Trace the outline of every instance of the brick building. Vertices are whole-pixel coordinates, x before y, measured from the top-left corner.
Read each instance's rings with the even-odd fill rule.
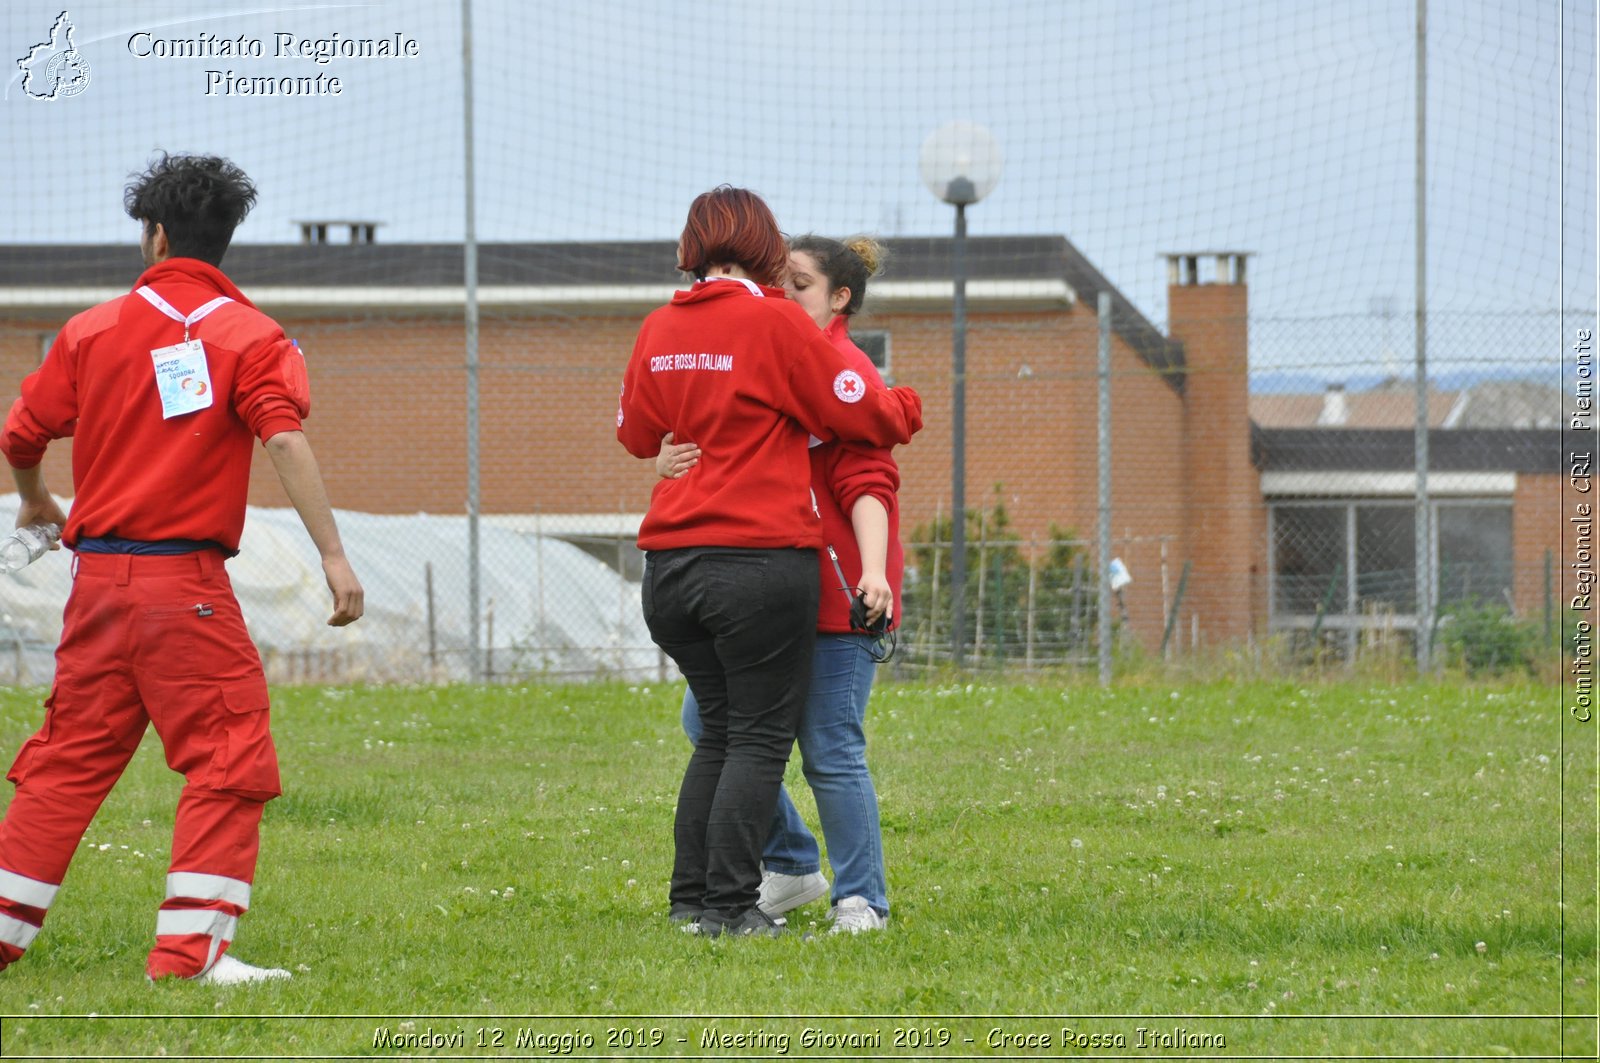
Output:
[[[1113,548],[1135,577],[1123,596],[1129,627],[1147,647],[1157,645],[1183,583],[1177,628],[1181,642],[1232,643],[1290,623],[1273,565],[1284,553],[1272,538],[1287,525],[1272,515],[1307,490],[1321,502],[1364,498],[1361,482],[1333,475],[1371,469],[1360,451],[1350,469],[1307,458],[1280,429],[1252,428],[1248,390],[1248,310],[1243,253],[1170,254],[1169,331],[1163,334],[1062,236],[972,238],[969,244],[967,500],[974,510],[1002,503],[1025,553],[1041,552],[1055,529],[1087,543],[1096,527],[1096,301],[1107,290],[1113,305]],[[617,390],[640,318],[681,285],[670,242],[484,245],[480,251],[481,510],[487,519],[577,540],[614,559],[616,538],[630,536],[647,503],[654,470],[624,454],[613,436]],[[453,245],[364,244],[238,245],[228,253],[227,271],[307,351],[315,402],[308,428],[337,507],[378,513],[464,513],[468,496],[461,248]],[[873,286],[854,333],[894,383],[915,386],[924,397],[927,428],[900,453],[906,537],[949,509],[950,240],[938,237],[891,240],[889,269]],[[141,267],[134,246],[23,247],[0,264],[0,380],[8,390],[38,362],[65,316],[125,291]],[[1558,549],[1559,433],[1523,431],[1505,455],[1465,448],[1495,476],[1481,501],[1507,507],[1512,594],[1521,609],[1539,600],[1545,550]],[[268,507],[286,504],[263,455],[253,470],[251,502]],[[48,457],[47,480],[61,490],[70,483],[68,446]]]

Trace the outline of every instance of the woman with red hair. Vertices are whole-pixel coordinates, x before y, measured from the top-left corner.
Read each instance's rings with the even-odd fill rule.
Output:
[[[696,697],[702,731],[681,784],[674,829],[675,855],[670,891],[671,918],[713,937],[724,933],[775,935],[782,927],[758,907],[761,853],[808,690],[818,611],[817,550],[823,546],[822,526],[809,487],[808,439],[847,439],[884,447],[907,442],[921,424],[919,397],[907,388],[887,389],[858,373],[779,286],[789,260],[785,242],[767,205],[749,190],[721,186],[694,200],[679,244],[679,268],[695,276],[695,284],[646,318],[627,367],[617,417],[617,438],[635,457],[654,458],[665,434],[694,441],[700,450],[695,476],[658,481],[637,539],[647,556],[641,600],[653,640],[674,659]]]
[[[819,568],[821,602],[809,693],[797,734],[804,772],[812,789],[834,873],[830,934],[885,929],[889,910],[878,801],[866,757],[865,717],[876,664],[886,660],[900,613],[895,607],[903,576],[903,553],[898,534],[899,469],[889,449],[840,442],[814,444],[810,451],[812,486],[828,546]],[[849,323],[863,305],[869,279],[878,273],[885,251],[876,241],[860,235],[843,242],[810,234],[792,241],[785,290],[867,380],[880,381],[876,367],[850,339]],[[829,893],[829,882],[821,873],[820,848],[786,791],[782,791],[765,845],[759,907],[774,918]],[[695,444],[666,439],[655,466],[663,478],[687,476],[699,461]],[[690,690],[682,707],[683,726],[691,741],[699,740],[699,710]]]

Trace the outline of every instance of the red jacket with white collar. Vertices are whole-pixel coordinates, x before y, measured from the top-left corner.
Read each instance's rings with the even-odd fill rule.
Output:
[[[822,520],[825,543],[835,548],[845,580],[842,590],[839,575],[825,551],[820,556],[821,588],[818,630],[826,633],[850,633],[850,607],[862,570],[861,556],[850,514],[858,499],[872,497],[883,503],[889,520],[885,573],[894,595],[893,626],[899,626],[904,560],[899,534],[898,489],[900,481],[898,467],[889,449],[836,441],[811,447],[812,486]],[[822,333],[867,381],[882,384],[878,370],[848,336],[848,319],[839,315]]]
[[[758,548],[821,548],[823,529],[809,490],[808,434],[827,440],[843,438],[885,446],[906,442],[921,425],[921,403],[914,391],[869,383],[781,290],[734,279],[710,279],[675,294],[671,303],[651,313],[642,326],[625,376],[617,417],[617,438],[635,457],[655,457],[665,432],[699,445],[702,457],[690,476],[657,482],[637,543],[646,550],[699,546]]]
[[[36,467],[52,439],[73,436],[74,499],[62,540],[69,548],[85,537],[213,540],[235,551],[243,528],[253,441],[300,428],[309,410],[309,391],[303,357],[275,322],[258,310],[219,269],[196,258],[170,258],[145,270],[132,292],[78,314],[64,325],[40,367],[26,378],[0,434],[0,448],[15,469]],[[183,342],[184,327],[135,292],[146,285],[180,313],[191,313],[220,295],[232,298],[189,328],[190,338],[202,340],[214,399],[211,407],[165,419],[151,351]]]

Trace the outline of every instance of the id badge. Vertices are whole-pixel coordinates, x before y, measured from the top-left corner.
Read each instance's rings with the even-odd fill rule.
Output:
[[[161,400],[164,420],[202,410],[212,406],[215,401],[202,340],[195,339],[167,347],[152,350],[156,386]]]

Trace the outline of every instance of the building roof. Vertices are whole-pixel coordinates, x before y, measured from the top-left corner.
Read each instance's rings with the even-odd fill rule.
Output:
[[[1410,379],[1395,378],[1362,391],[1346,391],[1334,384],[1320,393],[1252,393],[1248,399],[1251,421],[1265,429],[1290,428],[1413,429],[1416,415],[1414,385]],[[1430,389],[1427,400],[1429,426],[1436,429],[1501,428],[1540,429],[1559,428],[1564,422],[1562,388],[1524,379],[1490,379],[1453,389]],[[1568,395],[1568,415],[1576,410]]]
[[[1450,426],[1463,428],[1502,427],[1537,429],[1560,429],[1578,410],[1575,395],[1553,384],[1544,384],[1531,380],[1486,380],[1465,390]]]
[[[1415,435],[1413,429],[1269,428],[1253,424],[1251,438],[1253,462],[1263,472],[1413,472],[1415,468]],[[1557,474],[1563,473],[1562,432],[1558,429],[1467,428],[1430,431],[1428,469],[1443,472],[1503,472]]]
[[[449,311],[461,307],[464,263],[461,244],[239,244],[230,248],[226,260],[227,274],[267,310],[392,307],[397,309]],[[480,301],[487,306],[559,309],[646,308],[661,304],[682,282],[672,240],[552,243],[483,243],[478,250]],[[1167,338],[1062,235],[969,237],[967,248],[968,300],[975,308],[1064,307],[1081,300],[1092,310],[1102,289],[1111,292],[1113,330],[1147,363],[1181,386],[1182,345]],[[142,268],[136,245],[22,245],[0,260],[0,314],[72,311],[123,293]],[[950,303],[952,237],[900,237],[884,241],[889,253],[883,276],[874,283],[869,303],[887,311]]]
[[[1319,393],[1254,393],[1249,396],[1249,410],[1252,421],[1264,428],[1336,428],[1369,429],[1406,428],[1414,425],[1416,415],[1415,396],[1408,383],[1406,390],[1375,389],[1368,391],[1345,392],[1337,389]],[[1428,397],[1428,424],[1434,428],[1442,427],[1460,399],[1459,392],[1430,390]]]

